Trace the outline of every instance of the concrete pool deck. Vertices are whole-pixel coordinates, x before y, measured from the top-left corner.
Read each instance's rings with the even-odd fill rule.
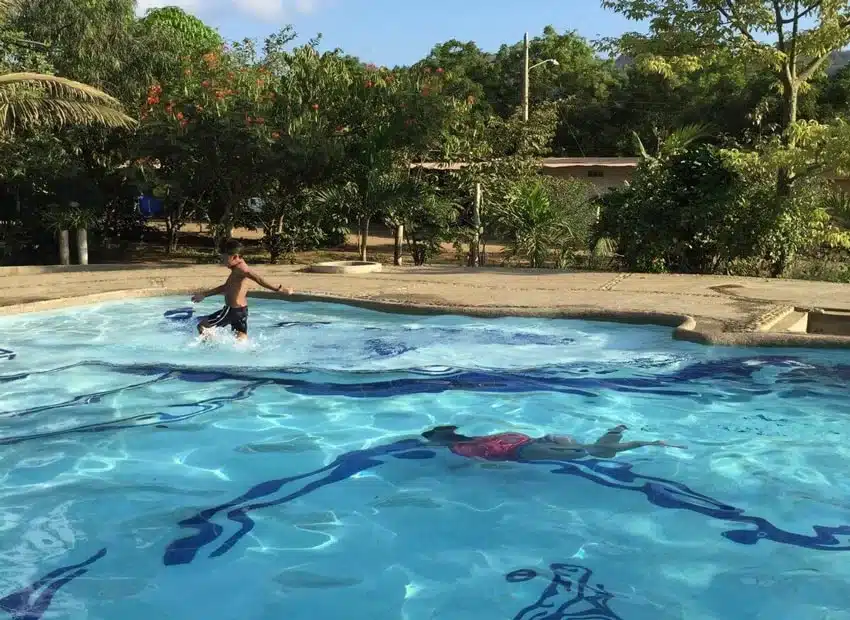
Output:
[[[623,321],[671,326],[675,337],[705,344],[767,346],[850,347],[850,335],[829,335],[779,331],[775,328],[795,312],[818,309],[850,312],[850,284],[736,277],[577,272],[488,268],[475,270],[457,267],[386,267],[381,273],[334,275],[305,272],[303,266],[260,266],[256,268],[266,279],[295,288],[294,301],[320,300],[348,303],[389,311],[466,314],[480,316],[529,316]],[[133,264],[60,267],[0,267],[0,316],[136,297],[184,294],[220,285],[228,273],[223,267],[212,265]],[[259,297],[280,297],[255,288]]]

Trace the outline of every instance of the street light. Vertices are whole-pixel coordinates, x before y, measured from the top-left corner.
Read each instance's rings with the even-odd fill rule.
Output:
[[[555,59],[548,59],[543,61],[542,61],[535,64],[530,67],[529,70],[530,71],[540,66],[548,63],[553,65],[554,66],[560,66],[560,63]]]
[[[523,94],[522,98],[523,116],[524,123],[528,121],[529,117],[529,75],[531,70],[540,66],[547,64],[551,64],[554,66],[560,66],[556,59],[547,59],[530,66],[530,45],[528,33],[524,34],[524,60],[523,83]]]

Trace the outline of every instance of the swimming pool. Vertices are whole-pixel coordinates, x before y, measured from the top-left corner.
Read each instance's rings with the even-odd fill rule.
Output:
[[[338,305],[251,301],[251,341],[198,344],[179,298],[136,300],[0,319],[0,607],[15,619],[64,618],[93,620],[339,618],[400,619],[706,619],[850,618],[845,602],[850,566],[850,484],[846,477],[850,357],[847,353],[706,348],[670,340],[670,329],[571,321],[387,315]],[[619,422],[629,426],[628,439],[663,439],[688,445],[688,450],[645,448],[604,460],[538,464],[477,462],[419,443],[418,434],[437,424],[456,424],[466,435],[513,431],[530,434],[567,433],[588,442]],[[216,304],[205,301],[198,312],[213,312]]]

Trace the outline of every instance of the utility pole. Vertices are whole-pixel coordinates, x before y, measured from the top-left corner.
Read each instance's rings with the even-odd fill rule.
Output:
[[[476,183],[475,190],[475,197],[473,211],[473,224],[474,228],[472,241],[470,245],[470,251],[468,263],[472,267],[478,267],[482,265],[480,250],[480,243],[482,230],[481,225],[481,219],[482,197],[483,195],[481,183]]]
[[[529,118],[529,88],[530,66],[530,46],[528,33],[526,32],[524,36],[524,60],[522,85],[523,89],[522,96],[523,118],[524,122],[528,122]]]

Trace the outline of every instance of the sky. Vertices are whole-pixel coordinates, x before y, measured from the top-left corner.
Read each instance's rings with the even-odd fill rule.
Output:
[[[389,66],[411,64],[427,55],[435,44],[455,38],[464,41],[472,40],[485,50],[496,51],[502,43],[518,42],[526,31],[532,36],[540,34],[546,25],[553,25],[558,31],[575,30],[588,39],[615,36],[630,30],[640,29],[638,25],[600,7],[598,0],[137,0],[140,13],[153,6],[176,5],[196,15],[218,30],[227,39],[262,38],[291,23],[303,42],[321,32],[324,49],[340,48],[366,62]]]

